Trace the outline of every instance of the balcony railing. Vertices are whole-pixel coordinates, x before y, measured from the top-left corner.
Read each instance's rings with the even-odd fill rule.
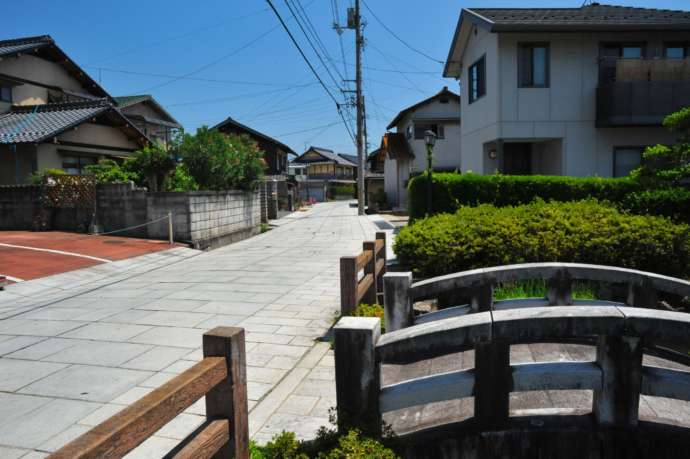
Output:
[[[597,127],[633,126],[660,126],[665,116],[684,107],[690,106],[690,59],[666,59],[662,58],[644,59],[629,59],[605,58],[600,61],[600,84],[597,90]]]
[[[353,174],[349,174],[337,173],[336,174],[330,173],[323,173],[321,174],[307,174],[307,179],[328,180],[353,180],[354,178]]]

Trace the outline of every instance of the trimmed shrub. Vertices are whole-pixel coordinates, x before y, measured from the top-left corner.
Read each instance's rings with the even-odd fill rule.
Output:
[[[491,205],[481,205],[477,207],[463,207],[454,214],[443,214],[420,220],[402,229],[395,241],[394,249],[401,264],[412,269],[416,276],[429,277],[478,268],[529,262],[576,262],[618,266],[680,277],[685,277],[689,272],[690,252],[689,226],[682,224],[674,224],[665,217],[628,215],[592,200],[565,203],[537,201],[531,204],[498,208]]]
[[[433,214],[442,213],[450,213],[465,205],[492,204],[498,206],[510,206],[527,204],[538,198],[548,201],[573,201],[591,198],[619,203],[630,193],[643,190],[640,184],[628,177],[618,178],[551,176],[516,176],[495,174],[489,175],[446,173],[434,173],[433,178]],[[425,173],[410,180],[408,187],[409,214],[411,219],[421,218],[425,216],[427,203],[427,179]]]
[[[632,213],[637,214],[666,216],[677,222],[690,223],[690,190],[676,187],[677,188],[671,188],[641,191],[632,193],[625,197],[619,207]]]

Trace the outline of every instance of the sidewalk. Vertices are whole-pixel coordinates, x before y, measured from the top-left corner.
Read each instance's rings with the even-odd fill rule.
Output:
[[[69,273],[76,287],[63,289],[65,278],[56,281],[55,276],[10,286],[6,292],[0,292],[0,311],[6,318],[0,322],[0,457],[18,457],[30,451],[51,452],[200,360],[202,332],[218,325],[240,326],[246,328],[250,417],[250,435],[261,443],[283,429],[295,430],[301,438],[312,437],[319,426],[327,424],[329,408],[335,405],[333,362],[328,343],[313,341],[327,333],[339,309],[339,257],[359,252],[363,240],[372,239],[377,228],[368,217],[360,217],[344,202],[319,204],[307,212],[298,212],[280,220],[278,226],[265,234],[208,253],[176,248],[178,260],[156,261],[151,267],[136,266],[136,272],[116,272],[114,277],[102,278],[90,272],[117,262]],[[201,400],[133,452],[132,458],[163,454],[203,420],[204,408]],[[96,284],[89,284],[88,276],[95,276]]]

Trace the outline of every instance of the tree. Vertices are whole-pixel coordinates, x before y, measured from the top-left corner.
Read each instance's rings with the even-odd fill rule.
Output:
[[[643,154],[643,159],[641,167],[633,171],[633,176],[652,185],[677,185],[686,179],[690,178],[690,106],[664,117],[663,125],[677,136],[677,143],[671,146],[658,144],[647,148]]]
[[[115,161],[111,159],[100,159],[97,164],[92,164],[85,167],[86,172],[95,176],[97,183],[120,183],[130,181],[138,182],[138,175],[131,171],[125,170]]]
[[[158,142],[152,145],[149,145],[140,150],[136,151],[132,156],[126,159],[122,167],[126,171],[134,173],[138,176],[138,184],[146,187],[152,191],[159,191],[162,187],[166,177],[175,169],[176,162],[170,151],[162,144]]]
[[[263,158],[264,153],[250,137],[245,135],[226,135],[216,130],[209,129],[206,125],[196,130],[196,135],[186,134],[183,139],[180,146],[180,153],[185,167],[201,189],[212,190],[224,190],[233,189],[254,190],[263,176],[265,165]]]

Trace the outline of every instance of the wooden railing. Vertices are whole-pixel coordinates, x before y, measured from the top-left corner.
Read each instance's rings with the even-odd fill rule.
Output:
[[[563,263],[538,263],[506,266],[463,272],[412,283],[412,273],[387,273],[384,277],[386,334],[382,335],[379,318],[342,317],[334,329],[338,423],[340,429],[358,428],[373,435],[380,433],[384,413],[437,402],[474,397],[474,411],[464,432],[489,432],[510,429],[509,396],[511,392],[546,390],[590,390],[594,392],[591,421],[598,428],[628,429],[637,427],[640,394],[690,401],[690,372],[642,365],[642,354],[658,349],[687,348],[690,343],[690,314],[656,309],[659,291],[682,296],[690,295],[690,283],[679,279],[634,270],[594,265]],[[518,343],[592,343],[596,348],[596,360],[587,362],[545,362],[510,365],[510,346]],[[404,365],[464,351],[474,351],[474,368],[421,377],[381,386],[382,364]],[[576,301],[572,299],[573,282],[580,280],[598,281],[628,285],[627,303],[590,300]],[[544,278],[547,285],[546,299],[494,301],[492,288],[499,283]],[[463,290],[471,303],[414,317],[413,302]],[[517,432],[524,432],[525,426],[544,426],[544,415],[537,420],[513,426]],[[423,435],[436,435],[444,426],[435,426]],[[554,420],[552,427],[563,425],[562,421]],[[448,428],[456,434],[462,430]]]
[[[690,296],[690,282],[679,279],[647,272],[610,266],[570,263],[530,263],[503,266],[465,271],[412,283],[412,273],[387,273],[384,277],[385,305],[385,325],[387,331],[398,330],[415,324],[477,312],[534,306],[548,306],[582,304],[593,304],[644,307],[653,308],[657,307],[659,291],[680,296]],[[578,281],[597,281],[612,284],[626,284],[628,293],[625,303],[605,301],[577,301],[572,298],[573,283]],[[502,283],[536,279],[546,280],[547,288],[546,298],[538,299],[494,301],[493,290],[496,285]],[[416,301],[434,299],[446,292],[464,292],[470,299],[469,304],[456,306],[415,317],[413,313],[413,305]]]
[[[178,458],[249,458],[248,416],[244,328],[218,327],[203,335],[203,360],[165,384],[50,455],[50,459],[120,458],[136,447],[200,398],[205,395],[207,421],[184,440],[165,457]]]
[[[334,330],[338,420],[340,429],[355,427],[372,434],[380,434],[382,413],[419,405],[474,396],[474,415],[471,426],[476,432],[510,429],[509,393],[542,390],[590,390],[594,392],[592,411],[595,425],[626,429],[637,427],[640,394],[690,401],[690,372],[642,365],[643,345],[651,343],[687,344],[690,333],[690,314],[676,312],[617,306],[586,305],[582,306],[539,307],[488,311],[416,325],[381,335],[379,318],[342,317]],[[511,365],[509,355],[510,345],[540,342],[558,343],[589,336],[596,336],[596,360],[588,362],[548,362]],[[403,364],[469,350],[475,351],[475,368],[412,379],[383,387],[380,382],[381,364]],[[544,429],[543,419],[531,426],[537,429]]]
[[[341,315],[351,314],[360,303],[374,304],[381,302],[379,297],[383,292],[382,278],[386,272],[386,236],[384,232],[377,232],[375,241],[369,241],[363,242],[363,251],[357,256],[340,257],[340,266],[341,306]]]

